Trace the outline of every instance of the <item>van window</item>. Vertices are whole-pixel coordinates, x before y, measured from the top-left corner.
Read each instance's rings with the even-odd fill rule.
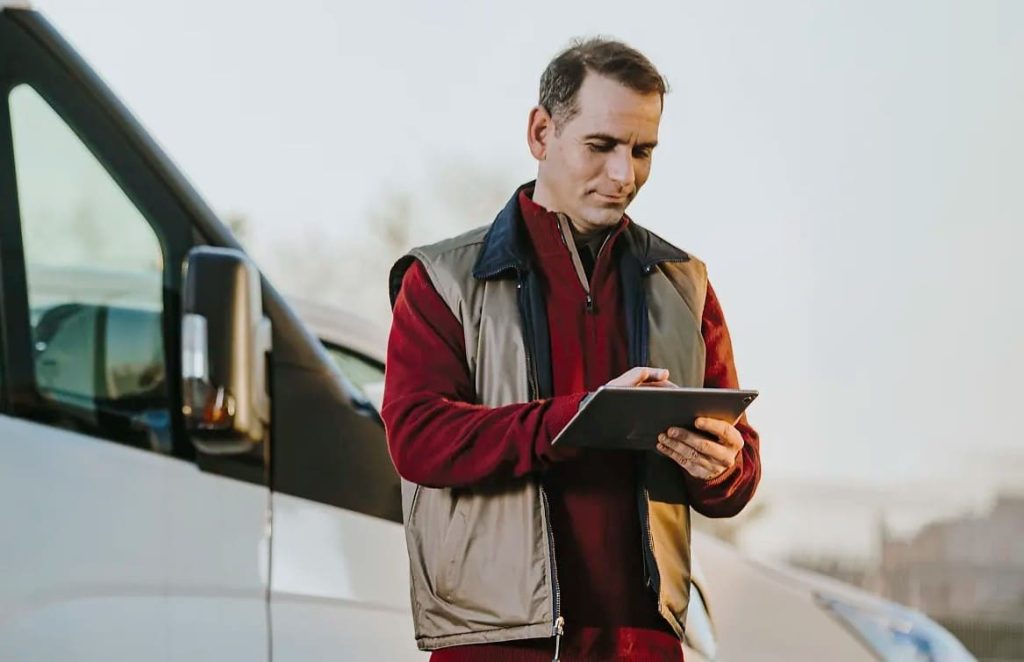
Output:
[[[46,406],[46,419],[56,425],[159,452],[170,452],[170,402],[167,385],[163,323],[163,249],[151,225],[89,149],[36,91],[22,84],[11,91],[9,102],[33,346],[36,390]]]
[[[356,353],[328,343],[324,343],[325,348],[330,356],[337,366],[355,388],[359,390],[360,394],[373,405],[379,413],[383,397],[384,377],[384,367],[379,364]]]

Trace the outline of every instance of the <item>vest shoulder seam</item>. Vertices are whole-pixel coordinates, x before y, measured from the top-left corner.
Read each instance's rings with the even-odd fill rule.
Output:
[[[459,235],[430,244],[415,247],[409,250],[409,254],[418,257],[429,259],[437,259],[457,250],[483,245],[488,226],[483,226]]]

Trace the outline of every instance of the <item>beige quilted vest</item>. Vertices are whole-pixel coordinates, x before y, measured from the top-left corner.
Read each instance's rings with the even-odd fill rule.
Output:
[[[556,559],[544,489],[538,475],[493,486],[453,489],[430,488],[403,481],[403,509],[411,573],[411,594],[417,644],[425,650],[457,645],[554,636],[561,616],[570,629],[573,614],[560,614]],[[396,283],[414,258],[424,265],[433,285],[463,327],[469,368],[480,404],[496,406],[530,401],[532,394],[528,357],[518,301],[521,282],[513,278],[485,280],[474,277],[473,270],[488,230],[486,226],[457,237],[412,251],[396,265]],[[668,368],[680,386],[703,386],[705,354],[700,328],[707,282],[705,265],[692,256],[685,260],[648,265],[643,268],[643,287],[646,294],[649,365]],[[651,453],[645,460],[641,482],[647,515],[643,542],[655,567],[648,568],[649,582],[656,591],[659,611],[676,633],[682,638],[690,587],[690,523],[687,497],[679,467],[668,459]]]

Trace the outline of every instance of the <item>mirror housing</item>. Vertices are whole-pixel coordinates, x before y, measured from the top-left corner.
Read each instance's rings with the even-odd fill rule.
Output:
[[[182,305],[182,369],[183,413],[187,430],[198,451],[216,455],[244,453],[266,440],[270,422],[270,403],[268,378],[272,331],[270,320],[263,315],[260,275],[253,262],[240,250],[201,246],[190,250],[184,265]]]

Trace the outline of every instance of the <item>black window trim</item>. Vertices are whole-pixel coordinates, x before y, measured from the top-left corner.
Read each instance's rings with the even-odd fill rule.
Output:
[[[10,396],[11,412],[22,412],[33,405],[34,380],[28,324],[28,305],[15,188],[14,170],[3,164],[13,164],[6,94],[19,82],[28,82],[78,134],[110,173],[127,173],[129,182],[114,178],[153,226],[166,246],[164,282],[165,347],[168,375],[180,374],[180,311],[181,267],[189,249],[200,244],[245,250],[106,86],[42,16],[35,11],[3,9],[0,13],[0,92],[4,92],[0,152],[0,226],[4,243],[0,272],[4,287],[16,295],[0,302],[0,333],[8,332],[3,349],[16,362],[7,364],[9,379],[0,385]],[[274,422],[270,442],[246,455],[214,456],[196,452],[188,440],[180,413],[181,387],[179,379],[168,379],[174,410],[171,417],[176,451],[205,471],[268,486],[273,490],[394,522],[401,522],[399,485],[384,444],[382,426],[332,385],[327,362],[332,363],[279,292],[263,277],[264,312],[275,322],[271,385],[288,395],[309,387],[313,392],[297,402],[271,393]],[[308,448],[282,464],[283,444],[301,443]],[[380,440],[380,446],[344,442],[364,434]],[[32,57],[10,58],[15,47],[30,50]],[[311,435],[309,407],[316,401],[312,412],[320,424]],[[77,127],[90,127],[85,138]]]
[[[187,186],[180,176],[168,176],[174,169],[122,105],[77,54],[39,14],[30,10],[4,10],[0,15],[0,91],[3,95],[0,125],[0,234],[4,245],[0,276],[8,299],[2,302],[0,334],[5,336],[6,378],[2,386],[8,413],[32,420],[45,420],[55,409],[36,390],[32,360],[25,256],[21,236],[9,101],[11,91],[24,84],[37,93],[76,135],[145,218],[161,246],[163,262],[163,327],[174,457],[194,462],[196,453],[186,435],[180,414],[181,384],[172,376],[180,373],[180,312],[181,264],[196,240],[195,204],[183,204],[178,186]],[[250,465],[237,478],[264,483],[263,475],[254,476]]]
[[[384,373],[385,365],[383,362],[368,355],[336,342],[325,339],[320,339],[325,348],[347,354],[379,369]]]

